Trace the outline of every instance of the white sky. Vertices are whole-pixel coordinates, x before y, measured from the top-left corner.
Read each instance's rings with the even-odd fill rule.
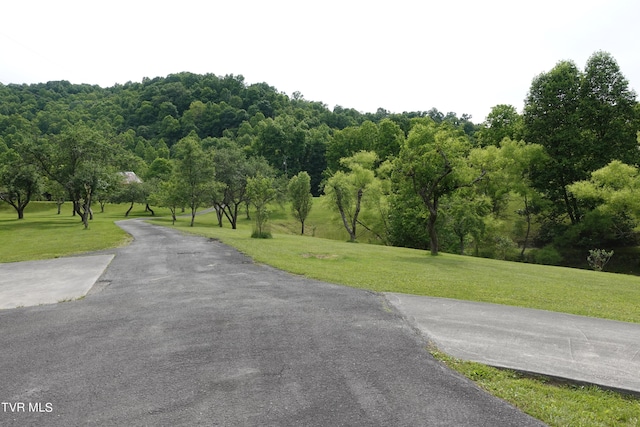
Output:
[[[374,113],[379,106],[393,112],[425,110],[435,107],[441,111],[472,114],[474,123],[481,123],[496,104],[513,104],[520,112],[533,77],[552,68],[559,60],[570,59],[582,70],[589,56],[599,49],[611,53],[636,92],[640,91],[640,0],[460,0],[456,1],[400,0],[383,2],[352,0],[260,1],[183,0],[178,2],[137,0],[3,0],[0,10],[0,83],[34,83],[59,80],[108,86],[186,71],[202,74],[243,74],[247,83],[265,82],[288,94],[299,90],[307,100],[320,101],[332,108],[336,105]]]

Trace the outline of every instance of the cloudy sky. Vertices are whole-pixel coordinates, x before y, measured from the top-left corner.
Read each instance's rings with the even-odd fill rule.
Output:
[[[582,70],[589,56],[600,49],[612,53],[634,90],[640,92],[640,56],[637,44],[640,39],[640,3],[636,0],[460,0],[455,2],[423,0],[365,1],[356,0],[258,1],[183,0],[178,2],[137,0],[24,0],[4,2],[0,9],[0,81],[4,83],[34,83],[59,80],[108,86],[181,72],[244,75],[246,83],[265,82],[285,93],[301,92],[307,100],[321,101],[331,108],[338,105],[372,113],[379,107],[395,112],[435,109],[472,114],[474,123],[483,121],[493,105],[512,104],[520,111],[533,77],[552,68],[559,60],[572,59]]]

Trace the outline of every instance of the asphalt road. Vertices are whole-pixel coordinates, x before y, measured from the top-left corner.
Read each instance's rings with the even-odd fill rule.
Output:
[[[0,426],[89,426],[93,425],[140,426],[197,426],[538,426],[542,423],[478,389],[473,383],[444,367],[426,352],[424,339],[378,294],[309,280],[254,263],[238,252],[217,242],[132,220],[118,224],[136,238],[129,247],[118,249],[115,257],[88,297],[78,301],[0,311],[0,373]]]

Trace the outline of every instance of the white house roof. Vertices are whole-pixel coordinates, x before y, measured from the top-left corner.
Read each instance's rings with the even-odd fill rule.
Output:
[[[142,180],[137,176],[135,172],[131,171],[127,171],[123,172],[118,173],[124,177],[124,181],[126,184],[135,183],[142,183]]]

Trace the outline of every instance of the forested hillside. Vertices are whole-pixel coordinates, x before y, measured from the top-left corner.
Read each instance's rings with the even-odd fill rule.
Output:
[[[636,246],[640,203],[635,191],[640,186],[638,138],[640,108],[616,62],[608,53],[596,52],[582,71],[571,61],[561,61],[552,70],[534,78],[523,106],[497,105],[484,123],[474,124],[469,116],[432,110],[394,114],[381,109],[367,113],[307,100],[299,92],[289,96],[264,83],[246,85],[242,76],[199,75],[186,72],[105,88],[62,81],[37,84],[0,86],[0,198],[15,207],[19,218],[29,200],[44,199],[73,202],[75,212],[87,226],[96,205],[107,201],[135,203],[176,208],[216,207],[220,225],[234,225],[239,214],[267,194],[255,193],[260,186],[273,189],[272,200],[285,200],[289,179],[308,173],[310,193],[323,197],[355,241],[364,229],[370,238],[380,243],[429,249],[434,255],[440,250],[545,263],[574,263],[573,254],[584,259],[588,249]],[[134,171],[143,182],[125,180],[124,171]]]

